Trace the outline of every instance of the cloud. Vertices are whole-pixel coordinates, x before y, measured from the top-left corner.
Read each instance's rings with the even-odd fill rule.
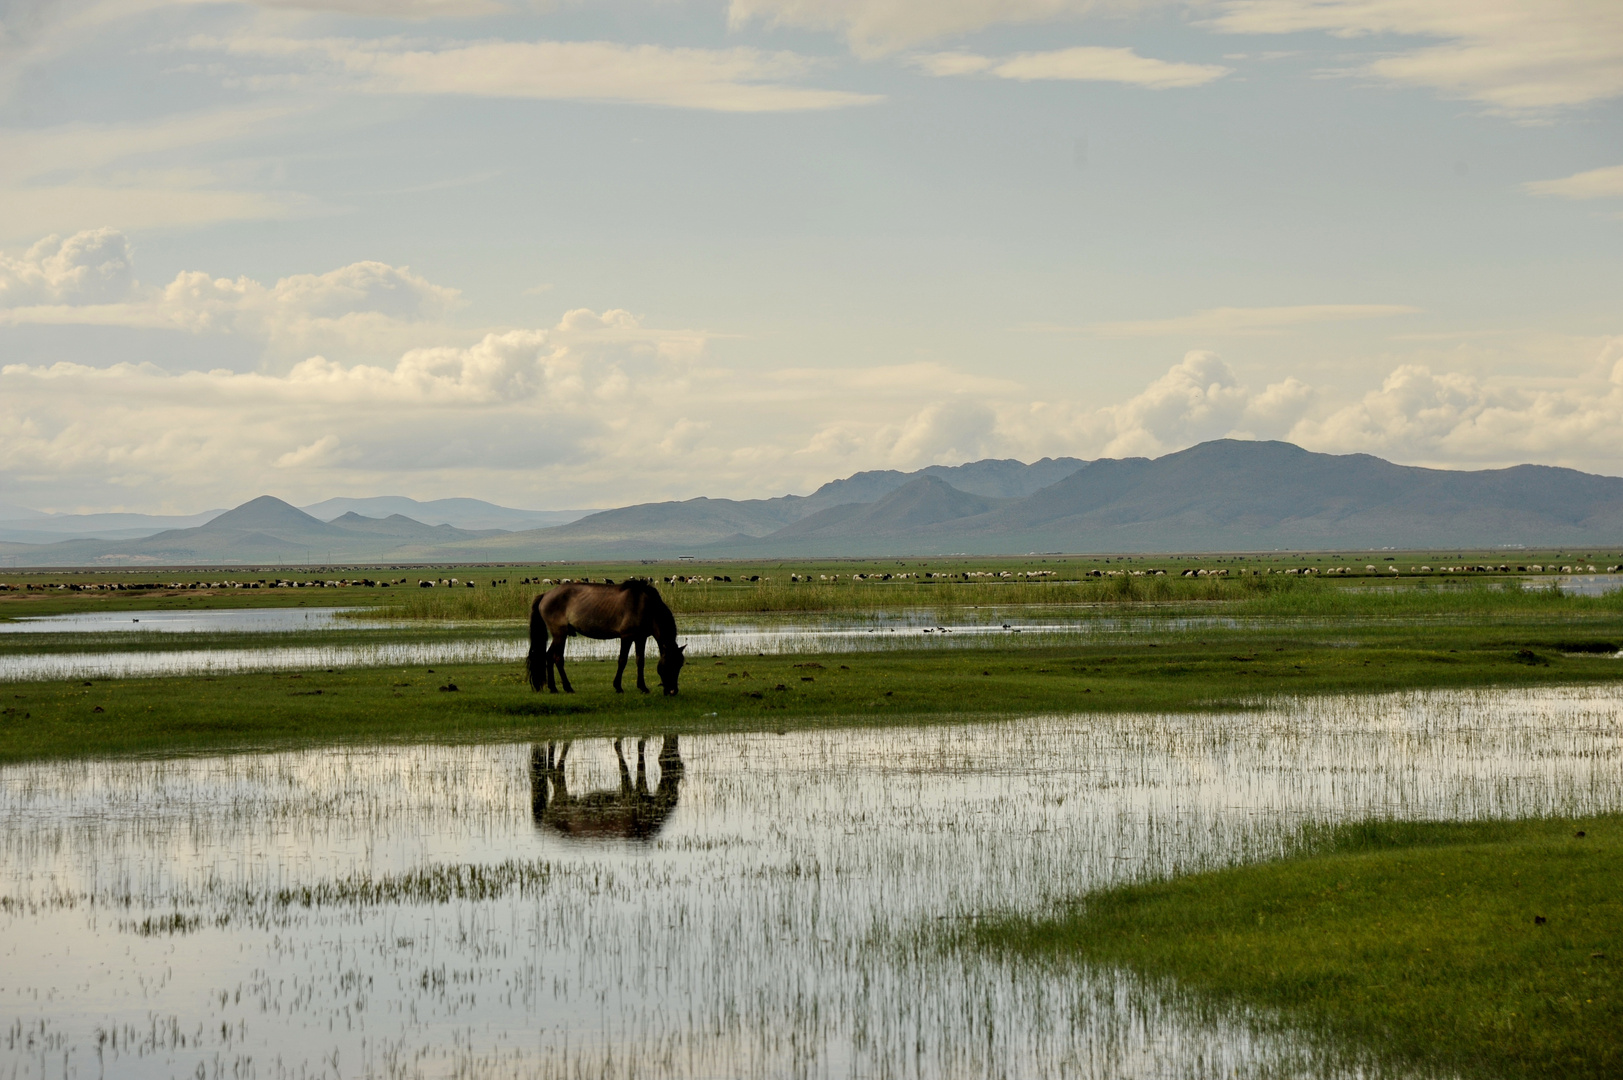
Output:
[[[1623,164],[1585,171],[1560,179],[1528,182],[1522,186],[1532,194],[1559,197],[1577,200],[1623,197]]]
[[[767,52],[751,48],[709,49],[620,44],[615,42],[505,41],[422,43],[403,40],[309,39],[247,35],[233,38],[194,37],[187,42],[188,49],[298,64],[306,82],[381,94],[456,95],[627,103],[730,112],[763,112],[820,110],[870,104],[881,99],[874,95],[791,85],[784,81],[805,77],[816,65],[809,59],[790,52]]]
[[[278,468],[296,468],[327,464],[331,462],[341,442],[336,435],[326,435],[307,445],[288,452],[275,459],[273,465]]]
[[[1124,14],[1155,6],[1170,6],[1170,0],[731,0],[728,23],[736,28],[755,22],[841,32],[855,52],[866,56],[881,55],[936,40],[969,34],[996,25],[1026,24],[1076,18],[1091,14]]]
[[[14,499],[128,505],[185,499],[188,505],[224,505],[271,489],[297,499],[398,489],[423,495],[474,494],[518,504],[601,505],[656,499],[809,491],[830,478],[874,467],[910,468],[989,457],[1160,455],[1212,438],[1286,438],[1321,452],[1368,452],[1409,463],[1502,464],[1524,460],[1623,468],[1623,337],[1608,341],[1582,377],[1523,387],[1411,363],[1396,364],[1381,386],[1353,400],[1291,377],[1253,388],[1210,351],[1191,351],[1137,393],[1108,404],[929,364],[766,375],[705,362],[705,334],[650,329],[626,311],[568,312],[551,328],[492,332],[465,344],[409,349],[388,363],[349,363],[311,356],[284,372],[169,372],[147,365],[16,364],[0,368],[0,470]]]
[[[1391,52],[1361,66],[1364,73],[1384,80],[1433,89],[1447,97],[1480,102],[1496,113],[1528,117],[1623,96],[1623,6],[1606,0],[1546,0],[1534,4],[1512,0],[1232,0],[1208,23],[1219,31],[1241,34],[1281,34],[1323,30],[1344,38],[1377,35],[1441,39],[1443,43]]]
[[[221,190],[175,184],[135,183],[112,185],[84,185],[72,184],[6,189],[0,187],[0,241],[22,239],[46,229],[62,232],[80,229],[94,221],[116,221],[129,230],[188,228],[233,222],[273,220],[288,217],[298,212],[303,200],[248,191]]]
[[[78,233],[64,240],[55,234],[41,239],[18,258],[9,258],[0,252],[0,310],[30,304],[85,304],[108,303],[126,299],[134,287],[132,254],[127,239],[115,229],[102,228]]]
[[[1315,391],[1292,378],[1255,392],[1242,384],[1230,366],[1214,353],[1194,350],[1135,395],[1122,402],[1100,405],[1053,393],[1035,394],[1031,388],[1007,381],[972,388],[942,372],[931,380],[912,379],[911,398],[917,402],[923,384],[927,405],[912,405],[901,421],[867,421],[848,408],[842,418],[823,424],[797,452],[808,459],[849,462],[857,468],[888,467],[910,469],[933,463],[956,464],[989,456],[1014,456],[1030,460],[1044,455],[1109,456],[1155,455],[1217,437],[1279,437],[1301,418],[1316,400]],[[908,384],[898,378],[898,390]]]
[[[1232,369],[1212,352],[1194,351],[1136,396],[1119,405],[1099,410],[1094,419],[1110,436],[1102,449],[1103,456],[1154,455],[1170,446],[1187,445],[1228,434],[1236,428],[1251,395],[1239,384]]]
[[[371,261],[264,282],[184,271],[162,287],[143,285],[123,235],[103,229],[44,241],[0,261],[5,320],[163,326],[264,340],[280,359],[256,371],[177,371],[136,363],[14,363],[0,368],[0,475],[12,500],[75,505],[227,505],[269,490],[300,499],[394,490],[424,496],[471,494],[521,505],[600,505],[701,495],[764,495],[809,491],[830,478],[876,467],[910,468],[990,457],[1159,455],[1211,438],[1288,438],[1315,450],[1368,452],[1413,463],[1494,464],[1531,460],[1623,471],[1623,337],[1608,340],[1575,378],[1566,359],[1522,366],[1538,374],[1520,381],[1456,371],[1440,353],[1347,363],[1342,370],[1388,372],[1380,386],[1351,392],[1294,378],[1244,376],[1212,350],[1190,350],[1134,393],[1103,402],[1085,389],[1089,373],[1034,385],[932,362],[773,370],[711,359],[707,331],[656,329],[625,309],[566,311],[549,326],[462,331],[445,323],[460,310],[461,294],[402,267]],[[1241,326],[1289,325],[1304,309],[1248,309]],[[308,349],[316,341],[347,343],[342,351]]]
[[[1000,441],[995,436],[997,414],[987,403],[967,398],[957,398],[930,404],[909,416],[899,424],[882,429],[874,440],[882,450],[884,463],[896,467],[911,469],[930,464],[956,464],[985,457]]]
[[[926,54],[915,58],[914,63],[931,74],[941,76],[984,74],[1021,81],[1049,80],[1103,81],[1142,86],[1155,89],[1195,87],[1211,82],[1229,73],[1231,69],[1218,65],[1169,62],[1140,56],[1129,48],[1073,47],[1054,51],[1024,53],[1001,59],[960,52]]]
[[[1404,305],[1358,304],[1325,304],[1251,308],[1225,307],[1202,310],[1191,315],[1165,319],[1099,323],[1083,327],[1035,324],[1020,328],[1029,332],[1084,333],[1093,336],[1115,338],[1199,335],[1216,336],[1254,336],[1275,334],[1295,326],[1323,322],[1336,322],[1385,318],[1419,313],[1420,309]]]
[[[99,222],[114,221],[131,230],[282,218],[296,212],[303,200],[283,194],[241,189],[210,167],[175,168],[175,152],[196,148],[215,152],[223,144],[258,133],[300,113],[300,109],[256,107],[186,113],[133,124],[72,124],[40,129],[0,129],[0,243],[38,236],[43,231],[72,232]],[[163,168],[141,168],[145,164],[161,164]]]
[[[410,349],[391,364],[344,364],[314,355],[285,372],[166,371],[151,365],[16,364],[0,367],[0,469],[13,491],[33,485],[124,491],[132,498],[172,497],[178,491],[205,502],[269,490],[331,490],[333,478],[357,488],[430,477],[446,491],[466,490],[467,478],[566,482],[548,470],[584,456],[591,461],[593,484],[684,453],[684,467],[695,455],[692,436],[709,418],[673,415],[672,405],[694,400],[688,386],[693,334],[646,329],[625,312],[571,312],[553,329],[492,332],[467,345]]]
[[[285,107],[248,107],[173,114],[147,122],[120,124],[71,124],[39,129],[0,129],[0,181],[17,182],[61,172],[84,172],[131,159],[249,137],[284,119],[301,115],[301,110]]]
[[[1505,381],[1486,381],[1462,372],[1435,372],[1423,364],[1403,364],[1392,370],[1379,388],[1320,417],[1305,418],[1292,427],[1290,438],[1312,448],[1332,452],[1366,452],[1410,462],[1443,464],[1540,462],[1617,471],[1623,464],[1623,336],[1606,341],[1583,376],[1526,387]]]
[[[447,318],[464,304],[458,290],[433,283],[405,268],[374,261],[357,262],[325,273],[290,275],[269,286],[246,277],[218,278],[201,271],[183,271],[162,288],[144,288],[136,280],[129,242],[122,233],[109,227],[83,231],[65,240],[52,236],[38,242],[16,259],[0,254],[0,325],[98,325],[238,335],[261,340],[273,354],[307,355],[309,349],[338,347],[348,352],[371,353],[425,337],[427,327]]]
[[[467,18],[499,13],[507,10],[506,6],[493,0],[250,0],[257,5],[273,9],[278,8],[384,18],[416,20],[435,18]]]

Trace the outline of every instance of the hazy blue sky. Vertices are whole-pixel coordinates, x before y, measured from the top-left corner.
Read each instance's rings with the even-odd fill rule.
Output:
[[[300,502],[343,494],[472,495],[512,505],[564,508],[694,496],[798,493],[851,471],[999,457],[1156,455],[1221,435],[1289,439],[1310,448],[1461,468],[1535,461],[1623,475],[1623,4],[1613,0],[1074,0],[742,0],[702,2],[0,0],[0,502],[54,509],[202,510],[269,492]]]

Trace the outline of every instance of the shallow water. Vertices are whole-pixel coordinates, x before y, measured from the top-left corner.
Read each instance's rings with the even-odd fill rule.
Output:
[[[1554,579],[1554,587],[1567,594],[1585,596],[1600,596],[1623,589],[1623,574],[1587,574],[1585,575],[1564,575]],[[1527,588],[1547,588],[1552,587],[1550,583],[1537,579],[1524,582]]]
[[[364,748],[218,757],[41,764],[0,769],[0,1008],[0,1072],[8,1076],[757,1076],[1327,1076],[1341,1071],[1308,1042],[1185,1005],[1118,972],[1061,970],[938,949],[933,935],[981,913],[1032,910],[1099,885],[1274,855],[1301,824],[1377,816],[1468,818],[1619,809],[1623,802],[1623,694],[1587,688],[1306,700],[1247,714],[1056,717],[992,724],[681,738],[681,769],[649,739],[645,795],[617,796],[619,768],[607,739],[576,744],[560,772],[534,771],[529,745]]]
[[[338,615],[346,608],[274,608],[107,611],[28,617],[0,620],[0,634],[122,633],[285,633],[384,625],[377,622],[358,622]]]
[[[493,634],[491,623],[457,626],[364,622],[336,616],[337,608],[306,611],[127,612],[116,633],[92,641],[108,616],[61,616],[27,621],[51,625],[27,632],[55,632],[52,647],[0,651],[0,682],[206,674],[251,671],[516,662],[529,650],[524,630],[516,625]],[[687,620],[680,638],[693,655],[773,655],[925,648],[982,647],[990,637],[1011,645],[1023,642],[1050,644],[1061,640],[1239,626],[1233,619],[1144,618],[1042,619],[990,612],[981,622],[961,620],[942,626],[927,612],[902,612],[854,621],[812,617],[776,617]],[[267,639],[290,630],[354,631],[354,643],[326,639],[303,645],[268,644],[245,633],[238,642],[191,649],[177,646],[179,634],[255,629],[254,618],[264,615]],[[618,656],[618,642],[572,637],[567,646],[571,659],[609,659]],[[129,648],[124,630],[147,628],[151,618],[155,635],[147,648]],[[80,633],[86,637],[86,648],[61,648],[61,641],[76,643]],[[212,623],[188,625],[187,620],[204,615],[218,616]],[[412,637],[392,641],[390,631]],[[307,626],[298,620],[306,614],[314,616]]]

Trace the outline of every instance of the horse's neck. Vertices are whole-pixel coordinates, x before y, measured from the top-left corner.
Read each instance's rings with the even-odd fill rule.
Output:
[[[676,626],[673,614],[661,600],[648,603],[648,612],[653,631],[653,635],[662,652],[676,648]]]

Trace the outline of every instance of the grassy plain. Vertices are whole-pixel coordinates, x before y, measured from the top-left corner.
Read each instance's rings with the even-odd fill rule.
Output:
[[[654,578],[677,613],[860,612],[915,607],[946,609],[971,606],[1151,603],[1209,603],[1292,595],[1299,604],[1338,588],[1390,590],[1428,582],[1442,591],[1461,585],[1487,585],[1514,592],[1526,578],[1623,565],[1623,553],[1602,551],[1466,552],[1099,555],[1095,556],[934,556],[914,558],[696,563],[684,561],[466,566],[430,565],[39,570],[0,570],[0,619],[90,611],[234,607],[359,606],[384,609],[403,619],[519,619],[543,580]],[[1183,578],[1184,571],[1224,572],[1224,577]],[[419,582],[454,580],[456,587],[419,588]],[[1318,592],[1297,592],[1292,585],[1326,586]]]
[[[1257,1008],[1292,1026],[1321,1034],[1356,1060],[1471,1076],[1595,1078],[1623,1076],[1623,865],[1623,817],[1477,823],[1379,822],[1345,826],[1305,838],[1301,857],[1103,891],[1083,898],[1057,917],[986,922],[970,935],[969,944],[1053,960],[1079,959],[1127,966],[1202,998]]]
[[[391,587],[355,568],[269,574],[261,589],[229,587],[247,576],[223,571],[141,573],[117,590],[85,588],[114,579],[107,571],[4,577],[0,618],[91,611],[257,607],[350,607],[399,620],[394,626],[281,634],[0,634],[0,653],[312,645],[454,636],[519,637],[526,605],[548,578],[684,577],[660,587],[681,620],[857,620],[916,610],[952,619],[1092,622],[1090,633],[935,639],[926,647],[790,656],[690,656],[679,697],[611,692],[608,662],[571,661],[574,696],[532,693],[517,662],[0,684],[0,762],[123,754],[166,754],[417,741],[547,740],[596,735],[912,724],[1077,712],[1250,709],[1278,696],[1617,682],[1623,678],[1623,593],[1590,598],[1522,587],[1533,571],[1463,569],[1460,557],[1415,554],[1368,572],[1364,555],[1038,560],[947,559],[789,565],[391,568]],[[1616,973],[1623,824],[1611,819],[1586,823],[1369,827],[1304,838],[1301,858],[1091,895],[1054,919],[988,923],[972,939],[979,946],[1131,966],[1206,998],[1256,1005],[1344,1044],[1353,1056],[1477,1075],[1617,1076],[1623,1025]],[[1558,564],[1604,570],[1623,556],[1556,554]],[[1519,553],[1516,564],[1549,566],[1551,557]],[[1193,568],[1231,570],[1228,576],[1182,577]],[[1299,573],[1349,566],[1348,575]],[[459,582],[419,589],[417,579]]]
[[[1434,687],[1519,686],[1617,681],[1623,672],[1609,654],[1623,638],[1623,616],[1605,614],[1581,620],[1445,620],[1425,625],[1313,621],[1235,630],[1164,631],[1049,645],[1039,637],[1001,638],[965,646],[803,656],[691,656],[677,697],[612,692],[610,663],[573,660],[570,669],[576,695],[536,694],[523,680],[521,664],[366,669],[8,684],[0,687],[0,761],[110,753],[150,753],[355,742],[551,738],[604,733],[778,729],[840,724],[899,724],[1059,712],[1248,708],[1277,695],[1385,691]]]

